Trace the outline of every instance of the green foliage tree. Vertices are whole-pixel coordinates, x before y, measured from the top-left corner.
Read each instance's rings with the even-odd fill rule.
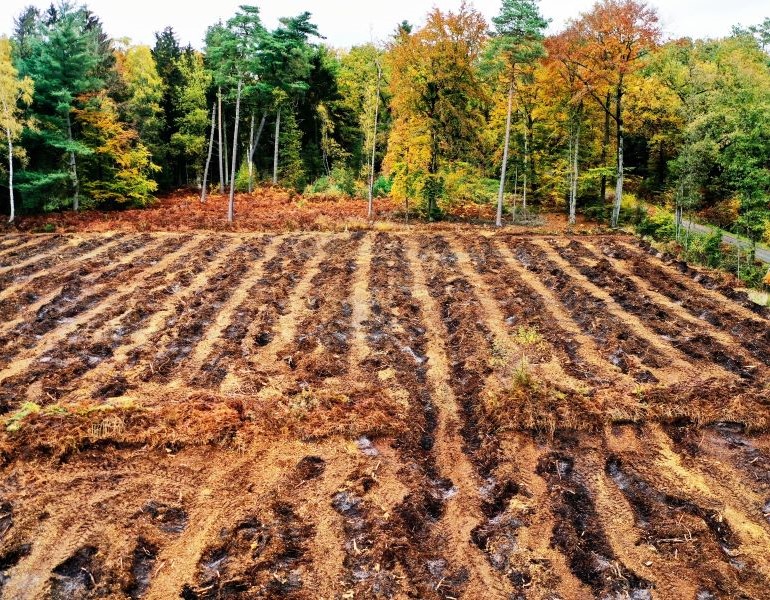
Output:
[[[211,65],[215,65],[214,72],[214,82],[232,92],[235,87],[235,118],[232,149],[232,163],[230,171],[234,175],[230,179],[230,198],[228,212],[228,221],[232,223],[234,216],[235,173],[237,162],[237,152],[241,102],[244,85],[251,87],[258,84],[262,68],[260,45],[267,35],[259,17],[258,7],[244,5],[224,26],[210,29],[207,38],[207,54]]]
[[[74,210],[79,210],[80,187],[77,164],[78,158],[92,152],[87,146],[78,140],[72,113],[82,95],[101,88],[104,82],[97,77],[96,71],[100,63],[100,29],[96,27],[85,9],[65,2],[49,10],[46,18],[39,21],[33,38],[25,41],[29,46],[29,55],[20,61],[22,75],[31,77],[36,83],[33,107],[38,127],[35,131],[28,131],[28,144],[39,147],[29,170],[24,172],[20,188],[28,199],[38,207],[42,205],[52,208],[71,204]]]
[[[163,124],[163,81],[158,73],[151,49],[147,46],[120,47],[116,52],[116,69],[119,84],[113,87],[112,96],[118,101],[122,120],[136,130],[140,139],[150,150],[154,156],[161,157],[164,152],[162,140]]]
[[[209,125],[209,112],[207,102],[207,93],[212,81],[211,75],[205,68],[203,56],[198,52],[190,50],[184,52],[178,60],[178,68],[182,76],[184,83],[179,90],[178,100],[179,114],[175,123],[175,130],[171,138],[171,146],[182,159],[186,175],[185,179],[189,183],[188,173],[191,169],[195,180],[200,181],[206,150],[206,132]]]

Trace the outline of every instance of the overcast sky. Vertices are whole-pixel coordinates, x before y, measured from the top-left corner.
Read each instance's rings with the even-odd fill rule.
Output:
[[[86,4],[104,21],[108,33],[114,37],[130,37],[134,43],[154,43],[154,33],[169,25],[173,26],[183,44],[191,43],[200,48],[206,28],[220,19],[227,20],[244,2],[262,7],[263,22],[272,29],[277,23],[278,17],[294,15],[309,9],[328,44],[337,47],[346,47],[374,39],[384,41],[403,19],[419,25],[433,5],[445,9],[456,9],[461,0],[392,0],[381,2],[353,2],[342,0],[287,0],[263,2],[243,0],[221,0],[202,2],[191,0],[92,0]],[[651,4],[658,6],[664,32],[667,36],[718,37],[728,35],[733,24],[755,25],[770,16],[770,2],[763,0],[652,0]],[[556,32],[565,21],[590,8],[594,0],[541,0],[542,14],[552,20],[551,29]],[[14,19],[29,3],[45,8],[51,3],[32,0],[3,0],[1,33],[11,34]],[[500,0],[475,0],[474,6],[489,18],[498,12]]]

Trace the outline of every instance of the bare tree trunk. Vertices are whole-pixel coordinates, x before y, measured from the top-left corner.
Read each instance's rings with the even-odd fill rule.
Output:
[[[228,151],[228,138],[226,126],[226,115],[223,114],[223,130],[222,130],[224,141],[224,156],[225,178],[225,185],[226,187],[230,185],[231,180],[230,165]]]
[[[527,180],[529,160],[529,150],[528,137],[525,130],[525,152],[523,180],[523,190],[522,211],[526,219],[527,211]]]
[[[624,138],[621,101],[622,101],[622,84],[617,88],[616,103],[617,144],[617,176],[616,193],[612,218],[612,228],[618,227],[620,210],[623,196],[624,174]]]
[[[251,160],[253,155],[254,133],[254,115],[252,114],[251,118],[251,122],[249,138],[248,157],[248,193],[251,194],[252,192],[253,166]]]
[[[578,189],[579,169],[579,154],[580,134],[581,128],[580,121],[578,121],[576,127],[574,149],[574,159],[572,175],[572,185],[570,206],[569,223],[573,225],[576,223],[576,209]]]
[[[219,171],[220,193],[224,195],[225,189],[225,182],[223,160],[223,146],[222,123],[222,111],[221,88],[220,86],[218,89],[218,137]]]
[[[506,177],[509,152],[510,137],[512,114],[512,109],[514,90],[514,82],[512,77],[509,87],[507,113],[503,158],[498,196],[496,219],[496,227],[502,227],[502,219],[505,183]]]
[[[232,164],[230,172],[230,190],[228,210],[228,222],[232,223],[234,218],[234,206],[235,178],[234,174],[236,169],[237,153],[238,131],[239,127],[240,107],[242,84],[242,80],[239,79],[238,84],[236,104],[236,111],[233,138],[232,157]]]
[[[281,108],[279,108],[277,112],[275,131],[274,153],[273,172],[273,184],[277,186],[278,180],[278,169],[279,147],[280,124],[281,112]]]
[[[373,193],[374,177],[376,153],[376,142],[378,123],[380,96],[380,90],[382,75],[382,70],[379,62],[377,62],[378,76],[376,92],[375,106],[374,125],[372,143],[371,168],[370,173],[370,180],[368,200],[368,219],[372,220],[374,216],[373,199]]]
[[[266,114],[263,114],[253,143],[251,147],[251,151],[249,157],[250,169],[253,168],[254,158],[255,153],[256,153],[266,120]]]
[[[570,128],[569,137],[569,152],[567,162],[567,208],[568,212],[572,205],[572,179],[575,175],[572,169],[572,160],[575,155],[572,149],[575,145],[575,130]]]
[[[10,128],[6,128],[6,132],[8,144],[8,155],[9,181],[8,185],[9,189],[10,205],[10,214],[9,223],[13,223],[15,219],[15,203],[13,187],[13,146]]]
[[[79,184],[77,172],[76,158],[73,149],[70,152],[70,167],[72,179],[74,187],[74,191],[73,210],[77,212],[79,209]],[[71,145],[73,141],[71,121],[69,110],[67,113],[68,139]]]
[[[258,146],[263,130],[266,120],[266,115],[263,114],[257,131],[254,143],[252,147],[252,153],[249,158],[250,161],[253,161],[254,155]]]
[[[518,192],[518,164],[516,167],[515,173],[514,194],[513,198],[512,215],[512,222],[515,226],[516,220],[516,215]]]
[[[609,93],[607,95],[605,109],[604,136],[601,151],[601,156],[600,160],[602,169],[606,166],[607,157],[607,153],[610,141],[610,96]],[[604,172],[601,177],[600,200],[603,212],[606,201],[606,190],[607,178]]]
[[[213,151],[213,144],[217,110],[216,107],[216,103],[213,103],[212,110],[211,127],[208,151],[204,172],[201,195],[201,203],[205,203],[206,199],[208,180],[209,169]]]

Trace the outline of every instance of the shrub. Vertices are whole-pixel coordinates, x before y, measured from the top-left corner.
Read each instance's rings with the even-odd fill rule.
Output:
[[[390,196],[393,184],[392,179],[386,177],[381,175],[375,180],[373,188],[373,196],[375,197],[382,198]]]
[[[657,211],[651,216],[646,214],[637,225],[637,232],[643,236],[648,236],[660,241],[672,240],[676,238],[676,226],[674,218],[669,214],[663,211]]]

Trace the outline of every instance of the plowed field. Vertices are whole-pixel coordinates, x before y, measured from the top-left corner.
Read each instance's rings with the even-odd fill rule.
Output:
[[[256,234],[208,233],[118,233],[0,236],[0,595],[4,598],[85,598],[222,599],[227,598],[708,599],[770,598],[770,319],[767,312],[707,275],[661,257],[627,237],[553,237],[425,229],[387,232]]]

